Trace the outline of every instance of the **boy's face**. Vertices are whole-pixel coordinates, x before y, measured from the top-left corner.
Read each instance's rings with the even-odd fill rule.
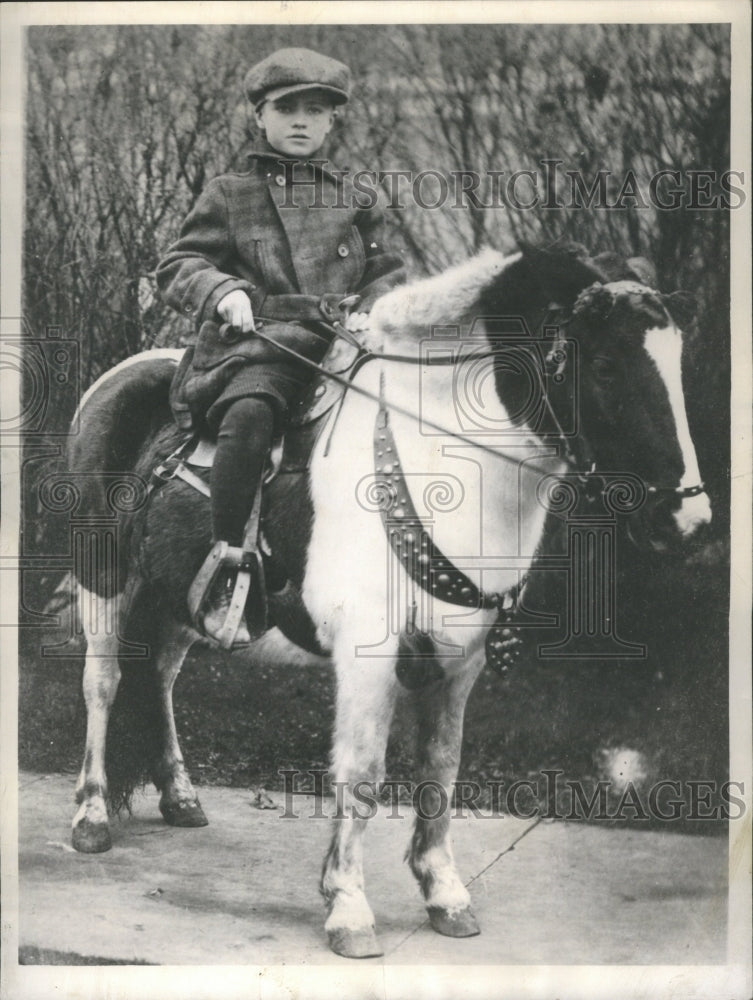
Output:
[[[272,147],[285,155],[306,158],[320,149],[334,122],[334,106],[325,92],[313,90],[289,94],[272,101],[266,101],[256,113],[257,124],[265,131],[267,140]]]

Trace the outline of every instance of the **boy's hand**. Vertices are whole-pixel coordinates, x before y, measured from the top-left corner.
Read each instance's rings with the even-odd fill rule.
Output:
[[[237,289],[230,292],[221,299],[217,306],[217,312],[224,321],[243,333],[248,333],[255,330],[254,318],[251,303],[247,294],[242,289]]]

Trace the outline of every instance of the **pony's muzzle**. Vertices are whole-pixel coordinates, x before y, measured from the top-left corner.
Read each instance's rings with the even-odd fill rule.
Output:
[[[651,496],[638,514],[627,518],[627,530],[632,542],[640,549],[660,553],[671,553],[691,541],[702,527],[711,521],[711,509],[709,499],[706,493],[702,492],[681,498],[677,493],[665,492]]]
[[[706,492],[693,496],[684,498],[678,510],[674,511],[672,515],[675,523],[683,538],[690,538],[702,526],[710,522],[712,516],[710,502]]]

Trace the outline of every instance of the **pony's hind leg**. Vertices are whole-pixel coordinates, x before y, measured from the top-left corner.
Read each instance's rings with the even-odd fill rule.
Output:
[[[161,792],[159,807],[163,817],[168,824],[180,827],[196,827],[207,826],[208,822],[187,772],[178,740],[173,708],[173,688],[187,653],[196,638],[196,634],[190,629],[175,622],[167,625],[161,632],[155,659],[162,728],[162,750],[153,773],[155,785]]]
[[[79,586],[78,591],[79,609],[87,643],[83,680],[83,689],[87,712],[86,746],[83,765],[76,785],[76,801],[79,806],[72,823],[72,845],[78,851],[89,854],[110,850],[111,844],[106,803],[107,787],[105,768],[105,748],[109,716],[121,676],[118,660],[119,645],[117,624],[122,594],[108,599]]]
[[[472,686],[483,664],[483,657],[466,664],[460,672],[452,673],[449,669],[445,678],[414,694],[418,728],[417,763],[419,780],[422,784],[422,793],[417,803],[417,813],[409,855],[410,866],[421,887],[432,926],[437,932],[454,937],[472,936],[480,932],[472,910],[470,897],[456,870],[450,839],[450,803],[459,765],[465,705]]]
[[[346,669],[338,657],[337,710],[332,758],[333,776],[341,791],[340,808],[334,822],[334,831],[322,873],[321,890],[326,901],[328,915],[325,925],[331,949],[336,953],[351,958],[374,957],[382,954],[375,932],[374,915],[365,896],[362,859],[362,841],[369,809],[354,798],[354,787],[360,781],[376,784],[383,780],[386,748],[396,691],[394,662],[391,658],[379,659],[354,658],[352,645]]]

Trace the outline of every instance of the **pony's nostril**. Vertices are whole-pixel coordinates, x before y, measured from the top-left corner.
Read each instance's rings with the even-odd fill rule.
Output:
[[[678,510],[673,513],[673,517],[679,530],[684,537],[691,535],[703,525],[711,522],[711,510],[708,497],[704,492],[695,496],[685,499]]]

